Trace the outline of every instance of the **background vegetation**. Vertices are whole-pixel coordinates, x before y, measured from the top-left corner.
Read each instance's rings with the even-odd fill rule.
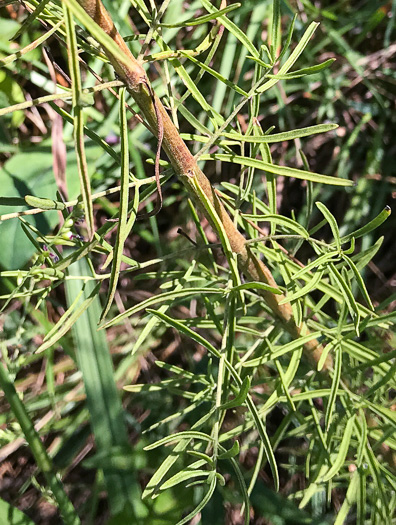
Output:
[[[134,55],[142,59],[153,87],[237,225],[249,241],[251,249],[268,264],[281,290],[292,303],[294,320],[304,321],[326,350],[317,363],[303,351],[304,338],[292,337],[268,307],[263,283],[248,284],[226,240],[225,231],[204,195],[199,209],[163,155],[161,162],[162,210],[147,218],[158,198],[155,177],[156,137],[132,113],[140,111],[106,59],[101,33],[79,18],[75,2],[0,2],[0,207],[2,330],[0,466],[0,522],[13,523],[80,523],[209,524],[392,523],[395,506],[395,338],[393,329],[395,294],[394,216],[389,215],[395,196],[395,1],[278,2],[245,0],[224,13],[226,2],[124,0],[103,2]],[[279,71],[301,45],[292,69]],[[274,87],[259,90],[273,79]],[[316,126],[303,133],[294,130]]]

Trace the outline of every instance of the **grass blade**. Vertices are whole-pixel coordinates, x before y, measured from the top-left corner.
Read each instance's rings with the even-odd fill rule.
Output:
[[[117,448],[122,447],[126,455],[130,454],[130,449],[123,411],[113,374],[113,365],[104,331],[97,331],[97,325],[101,309],[98,295],[88,309],[84,311],[76,321],[73,327],[73,333],[76,345],[77,362],[82,373],[86,392],[91,424],[95,437],[97,452],[111,458],[112,450]],[[130,520],[145,516],[146,509],[141,501],[140,488],[134,473],[130,471],[118,470],[103,468],[104,475],[112,514],[115,515],[130,507]],[[66,292],[68,303],[72,304],[79,293],[83,283],[77,279],[66,281]],[[74,276],[89,275],[90,271],[84,258],[69,266],[69,273]],[[85,285],[83,297],[93,292],[94,283],[89,280]]]

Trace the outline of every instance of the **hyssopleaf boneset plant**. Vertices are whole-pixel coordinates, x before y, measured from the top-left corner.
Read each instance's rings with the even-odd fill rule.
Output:
[[[394,352],[386,353],[369,343],[377,331],[390,329],[394,316],[375,309],[360,274],[380,248],[381,240],[359,252],[359,241],[388,219],[388,208],[354,231],[342,235],[335,216],[323,202],[315,201],[315,186],[329,185],[346,192],[353,180],[311,172],[302,150],[300,168],[274,164],[270,145],[336,131],[337,124],[317,124],[282,132],[263,128],[271,90],[296,79],[317,74],[332,65],[332,59],[307,67],[297,67],[319,24],[312,22],[294,41],[295,16],[286,35],[281,32],[280,2],[258,2],[251,18],[269,15],[267,43],[261,42],[253,25],[245,31],[233,19],[244,6],[200,0],[202,14],[195,15],[196,6],[186,6],[185,20],[175,23],[172,0],[160,4],[132,0],[136,37],[123,38],[115,25],[126,25],[111,2],[107,11],[100,0],[31,1],[24,4],[29,14],[19,32],[27,33],[32,24],[41,23],[46,33],[16,53],[0,58],[0,64],[8,68],[47,40],[67,49],[62,68],[47,58],[48,75],[56,92],[0,110],[0,116],[48,103],[54,119],[60,119],[74,149],[76,168],[73,183],[57,180],[59,193],[25,192],[2,199],[1,205],[27,205],[31,208],[2,214],[2,222],[17,221],[36,252],[28,266],[0,272],[13,289],[2,296],[4,312],[19,301],[26,315],[39,322],[63,284],[67,299],[55,321],[48,323],[33,358],[53,360],[55,348],[70,349],[69,332],[74,336],[71,353],[81,374],[97,452],[85,465],[102,471],[111,515],[138,523],[155,523],[155,499],[178,495],[180,484],[193,495],[192,502],[181,499],[167,523],[187,523],[199,514],[204,517],[216,493],[238,505],[243,521],[270,516],[264,496],[263,476],[276,491],[285,483],[288,440],[298,439],[306,460],[292,467],[305,478],[304,486],[290,495],[302,508],[310,504],[318,516],[325,514],[333,487],[343,496],[334,523],[340,524],[356,513],[359,523],[390,523],[395,501],[394,465],[380,461],[387,452],[395,450],[395,417],[389,388],[394,388]],[[157,359],[159,382],[124,387],[139,404],[151,406],[158,391],[162,405],[141,439],[146,451],[161,450],[142,494],[116,380],[125,383],[140,358],[149,354],[154,337],[166,340],[165,328],[171,328],[202,363],[197,368],[189,356],[191,371]],[[4,346],[0,382],[66,523],[80,522],[29,419],[29,412],[21,409],[11,376],[25,361],[13,363]],[[189,199],[180,205],[182,221],[195,225],[196,242],[182,231],[183,246],[167,251],[157,221],[171,204],[174,186]],[[306,221],[280,214],[277,197],[277,178],[304,180]],[[120,295],[129,277],[138,291],[139,283],[162,283],[160,292],[124,305]],[[122,361],[113,372],[106,334],[115,334],[120,326],[124,326],[133,342],[124,341]],[[238,74],[216,68],[218,52],[229,50],[226,37],[240,48]],[[152,240],[158,256],[136,261],[127,242],[134,235]],[[199,41],[189,48],[172,48],[166,39],[190,28],[197,28]],[[52,236],[28,219],[40,215],[62,214],[62,225]],[[110,108],[112,126],[108,126],[95,107],[94,93],[101,95]],[[229,102],[225,105],[206,88],[210,80]],[[94,203],[111,216],[99,226]],[[148,177],[140,158],[144,153],[155,167]],[[317,232],[326,227],[331,236],[330,243],[317,237]],[[89,147],[93,144],[101,161],[90,160]],[[247,454],[254,458],[254,467],[249,469],[242,460]],[[145,147],[152,134],[157,141],[149,153]],[[66,78],[67,87],[57,84],[56,72]],[[119,144],[111,144],[111,133],[118,132]],[[306,520],[309,516],[296,510],[296,520]],[[146,214],[139,210],[141,202],[151,207]],[[171,407],[174,396],[180,400],[176,412]],[[59,398],[59,414],[68,409]],[[220,185],[209,179],[221,173]],[[117,207],[108,197],[119,194]],[[76,198],[66,201],[65,189]],[[173,444],[169,454],[160,447]],[[217,236],[210,244],[207,234]],[[157,200],[153,209],[150,196]]]

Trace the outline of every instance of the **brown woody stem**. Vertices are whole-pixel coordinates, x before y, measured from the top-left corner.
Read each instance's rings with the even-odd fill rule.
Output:
[[[260,260],[254,254],[246,243],[245,239],[237,229],[215,192],[208,179],[198,166],[193,156],[182,139],[161,102],[151,89],[149,80],[142,66],[131,53],[100,0],[78,0],[79,3],[90,16],[113,40],[128,58],[128,66],[121,62],[109,51],[105,50],[106,54],[118,75],[124,82],[129,92],[139,107],[150,128],[154,134],[158,135],[158,127],[157,115],[159,111],[162,119],[163,138],[162,145],[176,174],[187,188],[194,201],[209,221],[211,221],[191,181],[195,179],[216,211],[229,240],[232,251],[238,255],[239,269],[248,279],[261,282],[278,287],[268,267]],[[278,304],[284,299],[284,295],[277,295],[267,291],[259,290],[262,296],[275,315],[282,323],[285,329],[296,339],[301,335],[308,335],[309,331],[305,324],[297,325],[294,319],[291,303]],[[315,338],[304,345],[305,354],[312,364],[316,366],[323,352],[323,347]],[[324,371],[330,369],[333,363],[332,358],[328,355],[323,366]]]

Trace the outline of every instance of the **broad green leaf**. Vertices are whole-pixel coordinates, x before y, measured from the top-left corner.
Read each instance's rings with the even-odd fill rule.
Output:
[[[51,147],[48,142],[43,142],[38,149],[36,146],[22,150],[6,161],[0,171],[0,184],[3,197],[14,197],[23,198],[27,195],[43,199],[53,200],[56,195],[57,187],[53,175],[53,161]],[[3,243],[0,255],[0,265],[4,268],[9,270],[23,267],[36,251],[36,249],[23,232],[18,219],[10,219],[0,224],[0,236],[7,241]],[[66,159],[67,163],[66,176],[68,189],[70,198],[76,198],[79,192],[78,172],[74,150],[68,150]],[[47,234],[58,224],[59,220],[56,210],[25,217],[28,222],[35,225],[42,234]],[[87,149],[87,158],[90,164],[94,167],[100,155],[100,149],[94,145],[90,145]],[[1,205],[0,214],[10,213],[9,207]],[[25,211],[27,206],[15,206],[14,211]]]
[[[0,522],[9,525],[34,525],[34,523],[29,517],[16,507],[12,505],[3,499],[0,499]]]

